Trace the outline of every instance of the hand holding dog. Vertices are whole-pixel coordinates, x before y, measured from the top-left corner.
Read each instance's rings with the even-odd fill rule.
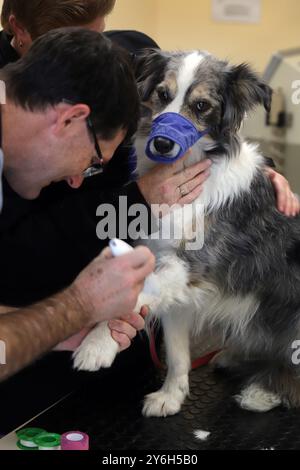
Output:
[[[87,291],[90,289],[89,282],[96,285],[95,291],[101,292],[105,295],[98,296],[100,302],[104,300],[104,306],[100,309],[102,317],[97,321],[110,320],[108,324],[110,328],[112,338],[119,344],[120,352],[128,348],[139,330],[144,329],[145,323],[144,319],[148,312],[147,306],[142,308],[140,314],[132,313],[134,307],[135,307],[138,295],[142,289],[145,277],[153,271],[155,262],[154,257],[148,249],[141,247],[132,252],[119,258],[113,258],[109,248],[105,249],[101,254],[78,278],[80,292],[86,283],[88,284]],[[95,317],[94,323],[89,327],[82,330],[65,341],[56,346],[55,351],[75,351],[89,333],[94,327],[97,322]],[[124,280],[116,278],[118,272]],[[116,261],[121,261],[121,265],[115,266]],[[120,317],[120,313],[125,311],[124,315]],[[89,302],[96,302],[92,298]],[[96,281],[94,277],[100,277]],[[117,284],[118,290],[114,289]],[[103,284],[101,287],[101,276]],[[111,276],[115,277],[114,281]],[[97,309],[95,313],[97,316]]]
[[[188,168],[182,170],[182,163],[188,158],[189,154],[188,152],[185,157],[176,163],[168,164],[158,164],[142,177],[138,181],[138,185],[141,192],[149,205],[154,204],[166,204],[170,206],[177,204],[182,205],[191,203],[202,193],[203,184],[210,174],[209,169],[211,165],[211,160],[202,161]]]
[[[276,193],[277,201],[277,207],[279,211],[283,213],[287,216],[293,217],[300,213],[300,203],[297,197],[291,190],[289,183],[285,177],[275,171],[271,168],[267,168],[267,173],[274,187]]]
[[[148,313],[148,309],[145,305],[141,310],[140,314],[132,313],[117,320],[111,320],[108,324],[111,331],[111,336],[119,345],[120,353],[130,347],[132,341],[136,336],[138,331],[142,331],[145,326],[145,318]],[[80,345],[84,339],[90,332],[92,328],[87,328],[65,341],[59,344],[55,349],[55,351],[75,351]]]
[[[203,188],[203,184],[210,175],[211,160],[205,160],[190,167],[183,170],[179,170],[182,166],[182,159],[181,161],[168,165],[161,164],[156,166],[141,178],[138,181],[139,188],[149,205],[152,204],[167,204],[171,206],[174,204],[178,204],[182,205],[192,203],[201,193]],[[295,216],[300,213],[300,201],[292,191],[288,182],[285,177],[275,171],[271,168],[267,168],[267,173],[274,187],[276,193],[278,210],[288,216]],[[183,158],[188,158],[188,154]]]
[[[121,313],[125,316],[129,315],[133,312],[139,294],[143,288],[145,278],[154,270],[155,264],[155,258],[148,248],[143,247],[139,247],[131,252],[123,256],[114,259],[109,248],[105,249],[78,277],[73,284],[71,288],[83,310],[86,311],[89,317],[89,326],[92,326],[99,322],[113,320],[111,319],[119,318]]]

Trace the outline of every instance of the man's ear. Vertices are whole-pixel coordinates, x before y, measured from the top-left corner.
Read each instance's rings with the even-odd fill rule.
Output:
[[[90,109],[88,105],[84,104],[79,104],[71,105],[63,103],[57,105],[55,110],[56,114],[55,131],[59,132],[67,130],[71,125],[77,122],[81,122],[86,120],[90,114]],[[77,129],[74,128],[74,132],[77,132]]]
[[[142,103],[146,103],[149,99],[157,84],[163,80],[165,69],[170,57],[165,54],[158,49],[145,49],[142,54],[138,55],[135,60],[135,75],[138,88],[140,96]]]
[[[223,122],[223,126],[228,127],[234,130],[239,130],[246,113],[255,107],[255,106],[260,104],[264,106],[266,111],[269,112],[271,107],[272,95],[272,89],[258,77],[252,69],[246,63],[232,67],[227,74],[227,85],[225,91],[224,107]]]

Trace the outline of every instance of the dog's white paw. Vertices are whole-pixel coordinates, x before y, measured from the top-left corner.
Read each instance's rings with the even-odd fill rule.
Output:
[[[181,400],[173,394],[162,390],[161,391],[155,392],[148,395],[145,398],[143,409],[143,415],[147,417],[165,417],[176,414],[180,411],[183,400]]]
[[[282,402],[281,398],[276,394],[272,392],[266,390],[258,384],[251,384],[251,385],[242,390],[241,394],[234,397],[240,406],[242,408],[249,411],[258,412],[266,412],[280,405]]]
[[[116,356],[119,351],[119,347],[118,343],[114,341],[110,334],[110,331],[107,326],[107,331],[100,327],[95,328],[83,341],[81,344],[73,354],[74,364],[74,368],[81,370],[94,372],[102,368],[109,368],[112,364]]]

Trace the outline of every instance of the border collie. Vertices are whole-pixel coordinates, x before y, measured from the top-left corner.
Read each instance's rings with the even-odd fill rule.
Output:
[[[165,339],[168,370],[162,389],[146,397],[143,412],[146,416],[165,416],[177,413],[189,391],[188,375],[191,363],[189,347],[190,334],[200,334],[205,326],[222,333],[225,350],[216,361],[223,367],[241,366],[246,378],[240,393],[236,399],[243,409],[263,412],[282,404],[288,407],[298,407],[300,403],[300,366],[292,360],[295,342],[300,339],[300,272],[299,255],[300,226],[299,217],[289,219],[277,211],[274,191],[266,172],[266,162],[256,146],[245,142],[239,132],[246,113],[261,103],[269,111],[271,100],[271,89],[245,64],[233,66],[202,51],[171,53],[152,50],[146,52],[139,60],[137,68],[138,85],[143,103],[150,111],[141,121],[137,142],[139,161],[139,173],[142,174],[154,165],[145,155],[146,142],[154,119],[166,112],[178,113],[191,121],[199,131],[210,130],[193,147],[182,168],[209,157],[212,162],[210,177],[204,184],[202,193],[194,203],[204,207],[205,231],[203,249],[185,250],[185,240],[157,242],[155,253],[157,257],[156,275],[162,291],[159,299],[150,300],[141,295],[138,304],[150,303],[152,315],[162,321]],[[101,324],[89,335],[75,354],[75,367],[92,370],[111,365],[118,349],[111,337],[106,324]],[[172,146],[165,145],[165,157],[172,156]],[[164,152],[160,144],[159,153]]]

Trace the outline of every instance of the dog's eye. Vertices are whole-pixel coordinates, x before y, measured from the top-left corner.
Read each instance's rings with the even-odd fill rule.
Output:
[[[166,103],[170,101],[170,97],[168,91],[166,90],[157,90],[157,93],[159,98],[161,102]]]
[[[201,113],[205,112],[210,109],[211,105],[206,101],[199,101],[198,103],[197,101],[196,108],[197,112],[203,112]]]

